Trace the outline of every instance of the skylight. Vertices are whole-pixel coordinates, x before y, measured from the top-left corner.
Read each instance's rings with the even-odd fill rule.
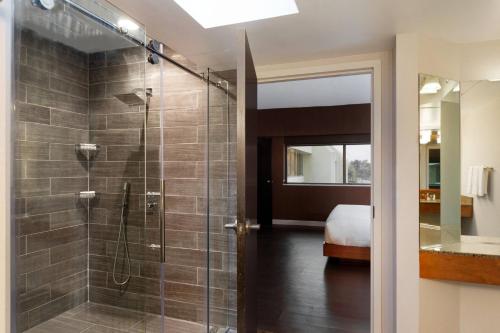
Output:
[[[209,28],[239,23],[252,21],[293,14],[298,14],[298,9],[295,0],[203,0],[173,0],[204,28]]]

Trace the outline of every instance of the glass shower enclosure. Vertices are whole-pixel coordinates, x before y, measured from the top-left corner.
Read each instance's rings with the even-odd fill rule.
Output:
[[[201,71],[165,45],[147,39],[145,28],[107,2],[90,0],[56,0],[54,6],[37,0],[15,0],[15,104],[13,108],[15,123],[15,215],[14,224],[16,248],[14,261],[15,277],[15,332],[225,332],[236,326],[235,237],[222,226],[234,215],[235,197],[234,166],[235,108],[230,83],[207,69]]]

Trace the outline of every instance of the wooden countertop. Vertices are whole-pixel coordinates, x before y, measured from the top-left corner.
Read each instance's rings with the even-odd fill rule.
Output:
[[[430,279],[455,281],[493,285],[500,285],[500,256],[475,254],[457,253],[420,250],[420,277]]]

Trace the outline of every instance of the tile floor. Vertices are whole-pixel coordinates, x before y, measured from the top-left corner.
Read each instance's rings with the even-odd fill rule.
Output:
[[[93,303],[86,303],[67,311],[56,317],[30,329],[26,333],[121,333],[125,332],[132,333],[160,333],[160,316],[151,314],[147,314],[126,309]],[[186,333],[202,333],[206,332],[205,326],[201,324],[170,318],[164,317],[165,332]]]

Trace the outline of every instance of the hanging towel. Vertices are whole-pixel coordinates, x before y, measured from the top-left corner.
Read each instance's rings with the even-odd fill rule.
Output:
[[[488,180],[489,172],[486,167],[481,165],[482,166],[473,166],[469,167],[467,180],[466,187],[466,191],[468,195],[481,197],[487,195],[488,189]]]
[[[488,185],[488,177],[489,173],[487,168],[483,166],[479,166],[478,169],[478,187],[477,196],[481,197],[487,195],[488,191],[487,187]]]

